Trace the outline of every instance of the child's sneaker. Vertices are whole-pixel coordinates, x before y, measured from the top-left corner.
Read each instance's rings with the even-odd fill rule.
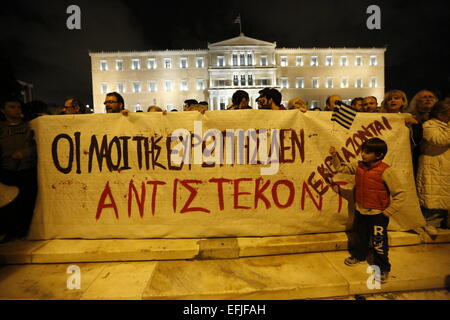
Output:
[[[347,266],[354,266],[361,263],[365,262],[365,260],[358,260],[357,258],[353,257],[349,257],[345,259],[344,262]]]
[[[424,228],[427,233],[431,236],[437,236],[438,232],[438,229],[437,231],[436,227],[430,225],[426,225]]]

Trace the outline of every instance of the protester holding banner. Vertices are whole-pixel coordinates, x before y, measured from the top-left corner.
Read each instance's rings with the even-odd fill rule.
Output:
[[[86,107],[78,98],[74,97],[70,97],[64,100],[64,104],[62,112],[62,114],[83,114],[88,113],[88,111]]]
[[[160,107],[156,106],[149,106],[147,110],[147,112],[163,112],[163,111]]]
[[[257,101],[258,101],[259,109],[276,110],[286,110],[286,109],[281,103],[282,99],[282,95],[277,89],[273,88],[266,88],[260,91],[259,90],[260,96]]]
[[[399,90],[391,90],[385,94],[385,96],[381,106],[381,112],[386,113],[399,113],[404,112],[404,110],[408,104],[408,101],[406,95],[403,91]]]
[[[377,98],[374,96],[369,96],[364,98],[363,99],[362,105],[364,113],[365,112],[371,113],[375,113],[379,112],[378,103]]]
[[[288,104],[288,108],[289,110],[293,109],[297,109],[301,111],[302,112],[306,112],[307,110],[307,105],[305,101],[302,98],[298,97],[297,97],[290,100],[289,100]]]
[[[351,103],[351,107],[359,112],[363,112],[363,104],[362,106],[363,98],[361,97],[357,97],[353,99],[352,99]]]
[[[437,235],[437,227],[445,226],[449,227],[448,215],[450,208],[450,103],[446,103],[443,100],[434,106],[430,113],[430,120],[426,121],[423,126],[423,139],[421,145],[422,153],[419,158],[419,164],[417,178],[417,191],[422,211],[427,223],[425,230],[431,235]]]
[[[388,257],[388,231],[389,218],[398,212],[406,198],[406,194],[400,181],[390,166],[382,161],[387,154],[387,144],[380,138],[371,138],[363,143],[361,147],[362,162],[342,163],[339,158],[335,148],[331,147],[330,152],[335,170],[341,173],[355,174],[355,185],[354,189],[356,210],[353,225],[353,231],[356,235],[352,255],[343,262],[350,267],[367,260],[369,242],[372,238],[374,253],[374,264],[380,268],[382,282],[386,281],[391,268]]]
[[[428,90],[422,90],[415,94],[410,103],[408,107],[407,112],[411,113],[418,122],[422,124],[429,119],[429,114],[432,108],[438,101],[437,97],[432,91]]]
[[[335,103],[337,101],[342,101],[342,97],[338,95],[330,95],[326,100],[326,105],[324,111],[335,111],[333,110],[338,107],[337,106]]]
[[[249,96],[247,92],[243,90],[237,90],[232,96],[232,105],[227,108],[227,110],[249,109],[253,109],[252,108],[249,104]]]
[[[435,94],[428,90],[422,90],[415,94],[408,107],[407,111],[413,115],[413,118],[408,121],[407,124],[411,131],[411,142],[413,151],[412,156],[414,172],[415,176],[417,173],[418,161],[420,154],[420,142],[422,141],[423,133],[423,123],[429,119],[429,115],[431,108],[435,105],[438,100]]]
[[[121,113],[121,111],[125,110],[125,105],[123,97],[118,93],[116,92],[111,92],[106,95],[105,101],[104,103],[106,110],[107,113]]]
[[[267,100],[266,95],[270,88],[265,88],[257,92],[260,94],[258,98],[256,100],[258,107],[258,109],[265,109],[265,107],[263,106],[267,105]]]
[[[1,209],[3,231],[6,235],[2,242],[26,236],[32,218],[37,192],[36,159],[36,148],[33,136],[33,132],[29,126],[23,119],[23,115],[20,101],[14,100],[11,100],[1,103],[0,110],[6,120],[0,123],[0,182],[10,186],[17,186],[20,191],[18,198],[9,205]]]

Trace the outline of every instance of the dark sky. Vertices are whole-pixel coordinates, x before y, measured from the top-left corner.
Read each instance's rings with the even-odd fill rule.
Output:
[[[0,57],[2,65],[10,65],[16,78],[34,84],[36,98],[51,103],[61,104],[64,97],[72,95],[79,96],[90,105],[92,95],[89,51],[148,50],[206,48],[208,43],[228,39],[239,35],[239,25],[232,22],[240,13],[244,35],[266,41],[276,41],[278,47],[387,47],[386,58],[386,90],[399,89],[406,91],[410,98],[421,88],[448,89],[450,72],[449,38],[449,6],[446,1],[424,0],[415,1],[315,0],[276,1],[258,0],[161,1],[79,0],[64,1],[17,0],[3,2],[0,15],[1,45]],[[66,10],[71,3],[81,7],[81,30],[68,30],[66,26],[67,15]],[[366,26],[367,15],[366,10],[371,3],[381,7],[381,30],[369,30]]]

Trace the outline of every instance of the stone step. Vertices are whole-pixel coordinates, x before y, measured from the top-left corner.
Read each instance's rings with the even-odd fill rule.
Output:
[[[433,289],[442,289],[449,285],[450,255],[450,244],[423,244],[421,245],[392,247],[389,254],[392,267],[389,281],[378,288],[371,289],[367,287],[367,280],[370,275],[367,271],[368,264],[362,264],[352,267],[345,266],[343,261],[349,254],[344,251],[265,256],[230,259],[115,262],[6,265],[0,268],[0,300],[8,299],[54,299],[63,300],[132,299],[136,300],[147,299],[151,300],[170,299],[225,299],[229,300],[244,299],[322,299],[391,292],[403,292]],[[67,271],[74,265],[79,268],[80,287],[69,289],[66,283],[74,274]]]
[[[348,249],[348,236],[344,231],[335,233],[330,233],[288,236],[194,239],[104,239],[100,240],[78,239],[62,239],[39,241],[15,241],[0,245],[0,264],[43,263],[71,263],[94,262],[135,261],[146,261],[192,259],[215,259],[303,253],[344,250]],[[440,230],[439,236],[435,240],[410,232],[390,232],[389,236],[390,246],[396,246],[415,245],[423,243],[433,243],[450,242],[450,230]]]
[[[448,285],[448,272],[450,268],[450,244],[433,244],[390,248],[390,259],[392,268],[388,282],[379,286],[368,287],[367,282],[370,275],[367,271],[369,264],[362,264],[352,267],[346,266],[343,262],[348,255],[345,251],[270,256],[234,259],[183,261],[159,261],[147,286],[143,292],[143,299],[157,300],[161,299],[168,300],[178,299],[187,300],[207,299],[211,300],[258,299],[270,300],[303,299],[314,299],[386,292],[406,291],[445,288],[446,280]]]

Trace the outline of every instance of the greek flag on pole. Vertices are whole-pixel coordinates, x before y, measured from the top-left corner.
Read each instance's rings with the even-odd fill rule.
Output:
[[[343,127],[347,129],[351,129],[350,128],[355,117],[356,117],[357,111],[350,106],[347,105],[341,101],[336,101],[335,104],[340,106],[336,108],[335,108],[332,115],[331,121],[335,121],[336,122]]]

